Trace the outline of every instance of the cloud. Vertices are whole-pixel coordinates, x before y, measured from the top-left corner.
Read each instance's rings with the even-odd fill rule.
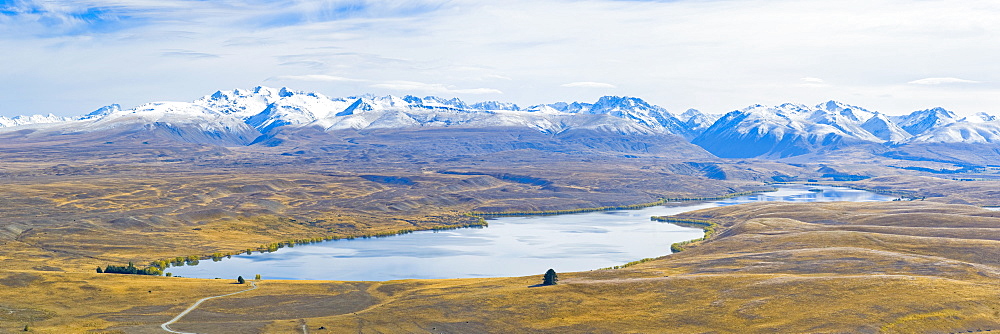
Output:
[[[585,82],[576,82],[568,83],[560,85],[562,87],[585,88],[617,88],[616,86],[608,83],[583,81]]]
[[[503,92],[497,89],[489,88],[482,88],[460,89],[447,85],[426,83],[410,81],[391,81],[372,85],[369,87],[405,91],[417,91],[435,93],[466,94],[503,94]]]
[[[197,58],[220,58],[220,56],[215,54],[200,52],[191,51],[185,50],[174,50],[170,51],[165,51],[161,53],[163,56],[174,57]]]
[[[963,79],[951,77],[935,77],[933,78],[926,78],[912,81],[908,82],[909,84],[928,85],[956,84],[965,83],[973,84],[982,82],[976,81]]]
[[[0,2],[0,63],[18,66],[0,66],[1,114],[32,112],[69,115],[112,103],[136,105],[157,99],[188,100],[218,90],[251,87],[274,79],[329,95],[374,93],[393,88],[440,94],[499,94],[509,102],[532,104],[591,99],[596,92],[618,89],[676,111],[696,107],[707,112],[722,112],[750,104],[849,99],[868,108],[899,113],[938,104],[953,109],[980,110],[994,106],[1000,83],[1000,49],[992,32],[1000,31],[1000,7],[989,0],[973,0],[959,4],[944,0],[853,0],[831,1],[760,0],[723,1],[511,0],[503,3],[469,0],[9,0]],[[977,80],[980,84],[914,78],[929,68],[943,69],[948,75]],[[341,74],[366,81],[340,82],[324,77],[283,77],[304,74]],[[926,95],[926,88],[953,87],[949,91]],[[47,96],[54,88],[66,93],[55,100]],[[420,83],[393,82],[401,77]]]
[[[418,16],[434,12],[441,9],[447,2],[433,0],[389,1],[330,0],[323,1],[277,1],[269,5],[270,10],[262,11],[256,16],[247,22],[265,28],[277,28],[307,24],[356,19],[386,19]]]
[[[506,80],[508,81],[513,80],[513,79],[507,76],[496,74],[488,74],[484,77],[488,79],[493,79]]]
[[[798,84],[797,87],[814,88],[821,88],[828,87],[831,85],[826,84],[824,79],[813,77],[805,77],[800,79],[803,83]]]
[[[315,74],[309,75],[288,75],[276,76],[268,78],[264,81],[309,81],[332,82],[351,82],[364,81],[364,80],[348,78],[344,77],[329,75]]]

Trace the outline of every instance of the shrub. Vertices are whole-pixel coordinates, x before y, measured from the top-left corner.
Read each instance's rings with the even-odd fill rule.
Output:
[[[542,285],[553,285],[557,284],[558,278],[556,273],[553,269],[549,269],[544,275]]]

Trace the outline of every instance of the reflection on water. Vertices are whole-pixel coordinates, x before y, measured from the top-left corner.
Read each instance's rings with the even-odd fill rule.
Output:
[[[787,185],[777,191],[708,202],[681,202],[641,209],[546,216],[510,217],[491,219],[487,228],[473,228],[433,232],[427,231],[384,238],[341,240],[281,249],[273,253],[234,256],[219,262],[202,261],[199,265],[166,269],[177,276],[207,278],[253,277],[256,273],[267,279],[363,280],[384,280],[418,278],[453,278],[537,275],[552,267],[559,272],[581,271],[613,266],[644,258],[669,254],[671,243],[700,238],[703,230],[650,221],[651,216],[669,215],[707,208],[761,201],[811,202],[818,201],[886,201],[894,198],[863,191],[829,187]]]

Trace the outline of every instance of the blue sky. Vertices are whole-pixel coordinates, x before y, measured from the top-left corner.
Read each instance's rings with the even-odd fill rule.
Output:
[[[940,106],[963,113],[984,111],[1000,115],[1000,4],[995,1],[878,0],[864,1],[715,0],[663,1],[567,0],[536,1],[396,0],[379,1],[235,0],[148,0],[1,1],[0,8],[0,115],[39,114],[80,115],[114,102],[127,107],[151,101],[189,101],[216,91],[261,85],[319,92],[333,97],[367,93],[454,96],[470,101],[498,100],[527,105],[565,101],[592,101],[603,95],[635,95],[679,113],[690,107],[718,114],[753,104],[816,103],[833,99],[892,114]]]

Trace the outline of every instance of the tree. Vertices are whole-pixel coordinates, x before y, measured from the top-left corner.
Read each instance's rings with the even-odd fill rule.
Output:
[[[260,274],[256,274],[255,279],[255,280],[259,280],[257,281],[261,280],[261,276]]]
[[[243,277],[242,276],[238,276],[237,281],[238,284],[245,284],[245,281]]]
[[[558,278],[556,273],[553,269],[549,269],[544,275],[543,281],[542,285],[553,285],[557,284]]]
[[[96,273],[103,273],[103,272],[102,268],[98,266],[96,269]]]

